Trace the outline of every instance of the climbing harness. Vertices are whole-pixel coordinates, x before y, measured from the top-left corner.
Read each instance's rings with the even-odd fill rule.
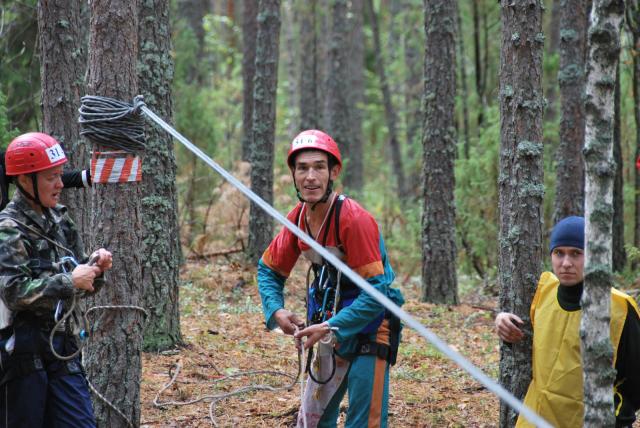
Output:
[[[407,326],[412,328],[440,351],[513,409],[538,427],[551,428],[551,425],[529,408],[497,382],[489,377],[440,338],[367,282],[337,257],[328,251],[236,178],[232,175],[146,106],[141,96],[134,98],[134,105],[126,104],[126,108],[122,108],[121,115],[113,115],[116,120],[129,115],[139,115],[143,113],[151,120],[174,137],[189,150],[203,161],[266,213],[292,232],[298,238],[323,257],[325,261],[333,266],[352,282],[357,287],[368,294],[379,303],[389,312],[397,317]],[[103,101],[108,105],[117,101],[102,97],[91,97],[91,100],[96,99]],[[99,111],[94,111],[92,115],[96,122],[100,115]],[[101,126],[110,126],[109,120],[105,119]]]

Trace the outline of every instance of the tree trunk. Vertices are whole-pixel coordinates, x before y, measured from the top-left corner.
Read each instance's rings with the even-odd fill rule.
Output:
[[[478,132],[484,121],[483,109],[484,89],[483,68],[482,64],[480,36],[480,25],[479,4],[482,0],[472,0],[472,8],[474,44],[475,72],[475,77],[476,91],[478,98],[478,109],[477,118]]]
[[[560,66],[558,74],[558,80],[560,88],[561,109],[560,130],[560,143],[556,153],[556,191],[553,216],[554,224],[563,218],[573,215],[581,216],[584,211],[584,161],[582,151],[584,144],[585,121],[584,100],[586,39],[589,12],[585,0],[565,0],[560,11]]]
[[[140,254],[145,254],[142,236],[143,231],[141,201],[144,196],[140,182],[116,184],[96,184],[92,189],[92,203],[93,209],[91,227],[93,248],[104,247],[114,253],[113,268],[107,275],[108,284],[92,299],[92,303],[98,305],[111,305],[118,304],[141,305],[143,301],[141,262]],[[143,314],[136,310],[108,310],[93,321],[94,332],[85,357],[88,376],[102,394],[127,416],[134,426],[138,426],[140,419],[140,391],[142,334],[144,319]],[[138,92],[136,62],[138,58],[138,1],[126,0],[92,0],[91,5],[89,68],[87,89],[89,94],[110,97],[130,101]],[[128,425],[123,419],[101,401],[95,401],[95,413],[100,426],[111,427],[123,427]],[[95,146],[94,150],[104,150],[99,146]]]
[[[251,180],[252,190],[270,204],[273,202],[273,167],[276,109],[276,99],[280,22],[280,0],[259,0],[257,20],[256,69],[254,83],[254,99],[252,133],[253,137],[250,159],[252,165],[251,172]],[[252,202],[250,208],[248,252],[249,259],[256,263],[272,239],[273,229],[273,219]]]
[[[362,121],[363,113],[362,107],[365,102],[365,78],[364,74],[365,64],[365,44],[363,30],[364,22],[364,0],[351,0],[348,15],[347,23],[349,31],[347,37],[348,42],[347,53],[347,82],[349,94],[347,98],[347,105],[349,124],[347,125],[349,134],[349,163],[344,175],[343,183],[349,192],[359,195],[362,191],[364,183],[364,165]]]
[[[618,63],[616,74],[616,81],[614,93],[614,108],[613,143],[612,153],[616,168],[613,190],[613,212],[612,235],[612,269],[616,272],[622,272],[626,264],[626,257],[624,233],[624,203],[623,180],[623,162],[621,142],[620,91],[620,68]]]
[[[347,10],[347,0],[331,0],[331,26],[329,43],[327,93],[328,103],[328,123],[327,130],[336,142],[341,152],[344,165],[342,179],[346,187],[350,185],[350,178],[349,174],[351,158],[350,144],[351,140],[351,133],[350,126],[351,122],[348,99],[349,95],[348,43]]]
[[[181,342],[179,315],[179,269],[181,253],[177,212],[176,163],[173,151],[173,141],[170,135],[156,126],[146,126],[147,151],[143,164],[144,185],[142,207],[145,256],[142,266],[144,305],[150,315],[146,321],[143,347],[147,351],[160,351],[173,347]],[[172,98],[171,85],[173,77],[173,62],[171,56],[171,37],[168,0],[147,0],[140,3],[139,24],[139,62],[138,73],[140,89],[149,108],[171,123],[172,111]]]
[[[617,66],[620,48],[620,29],[624,7],[623,0],[594,0],[591,16],[588,43],[586,90],[586,124],[584,153],[586,165],[585,202],[585,269],[584,292],[582,298],[581,346],[584,374],[584,426],[604,428],[615,426],[612,390],[615,374],[612,368],[613,355],[609,332],[610,308],[610,290],[613,285],[611,265],[612,259],[613,181],[615,176],[615,164],[613,158],[614,96]]]
[[[88,154],[86,146],[80,139],[78,120],[78,109],[80,105],[80,98],[85,92],[84,78],[87,65],[86,47],[83,37],[86,29],[82,17],[82,2],[54,1],[38,1],[38,28],[40,52],[42,97],[43,131],[55,137],[62,145],[69,158],[67,169],[88,169]],[[88,231],[90,206],[89,192],[84,189],[74,189],[63,192],[64,201],[85,242],[85,247],[88,242],[86,235]]]
[[[545,54],[550,57],[557,53],[559,45],[561,12],[563,0],[553,0],[551,15],[548,29],[545,30],[545,34],[548,34],[548,38],[547,49]],[[557,95],[556,86],[551,82],[545,80],[544,84],[546,85],[545,92],[547,103],[544,113],[544,122],[553,122],[555,119],[557,111]]]
[[[626,5],[626,22],[632,36],[633,44],[632,58],[633,60],[633,80],[634,116],[636,128],[636,142],[635,159],[640,159],[640,55],[640,2],[637,0],[627,0]],[[636,248],[640,248],[640,168],[636,167],[635,172],[635,193],[634,203],[635,207],[634,216],[634,233],[633,244]],[[632,269],[636,270],[639,264],[637,260],[633,260]]]
[[[501,346],[500,379],[503,386],[519,398],[523,398],[531,379],[531,328],[529,313],[530,306],[542,265],[542,236],[541,225],[544,190],[543,179],[543,167],[542,120],[544,100],[541,83],[543,46],[542,27],[542,2],[538,0],[501,0],[502,37],[500,77],[501,145],[500,154],[499,201],[500,223],[499,248],[500,310],[515,313],[525,321],[525,338],[518,344]],[[517,414],[501,402],[500,417],[500,427],[510,427],[514,425]]]
[[[469,96],[466,79],[465,57],[461,15],[459,9],[457,12],[457,24],[458,30],[457,34],[458,50],[458,61],[460,72],[461,92],[462,90],[461,99],[463,110],[463,133],[464,137],[463,150],[464,159],[469,159],[470,146],[469,135],[469,124],[468,101]]]
[[[377,14],[375,12],[373,0],[365,0],[365,6],[369,15],[373,36],[375,55],[375,66],[376,72],[380,81],[380,87],[382,92],[386,123],[388,131],[389,145],[392,161],[392,167],[396,180],[396,188],[401,202],[405,202],[406,190],[404,170],[399,142],[397,134],[397,120],[396,113],[393,106],[388,82],[387,81],[383,56],[381,45]]]
[[[299,91],[300,130],[311,129],[316,129],[320,127],[319,120],[321,112],[322,106],[321,102],[318,98],[319,74],[317,56],[318,51],[317,49],[316,10],[317,0],[312,0],[304,2],[299,2],[299,9],[300,20],[299,33],[300,42],[299,50],[300,60]]]
[[[188,23],[195,36],[198,43],[198,58],[202,58],[202,51],[204,43],[205,31],[203,25],[203,18],[209,11],[210,5],[208,0],[177,0],[178,5],[177,9],[180,17],[185,19]],[[188,65],[187,83],[203,83],[204,77],[201,72],[201,68],[197,61]]]
[[[284,43],[285,48],[284,55],[286,75],[286,99],[287,105],[293,106],[298,101],[299,91],[297,87],[298,77],[300,73],[299,60],[297,53],[297,34],[296,30],[297,16],[297,10],[295,9],[293,0],[286,0],[283,5],[283,25],[285,38]],[[294,108],[288,108],[286,111],[285,123],[287,124],[287,135],[292,138],[299,132],[299,111]]]
[[[249,161],[250,148],[252,136],[253,96],[254,85],[256,46],[257,24],[257,1],[243,1],[242,27],[243,45],[242,70],[243,86],[243,126],[242,149],[242,161]]]
[[[422,138],[421,132],[424,119],[421,98],[416,96],[421,91],[423,84],[423,64],[421,51],[424,47],[421,42],[414,36],[415,32],[423,30],[424,20],[423,13],[409,12],[415,6],[411,0],[404,0],[405,17],[403,34],[404,56],[404,61],[407,72],[404,99],[405,121],[407,141],[407,156],[409,168],[408,179],[408,190],[414,198],[419,197],[421,192],[421,180],[422,158],[419,154],[422,148],[421,142]]]
[[[454,191],[455,186],[454,165],[456,154],[455,115],[456,77],[456,40],[457,0],[424,0],[425,35],[424,102],[425,120],[423,130],[423,188],[424,196],[422,224],[422,300],[427,302],[453,304],[458,304],[456,268],[455,208]]]

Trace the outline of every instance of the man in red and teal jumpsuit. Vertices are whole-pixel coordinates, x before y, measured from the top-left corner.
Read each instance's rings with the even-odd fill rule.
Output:
[[[556,224],[551,234],[550,247],[553,272],[542,272],[531,306],[530,315],[533,331],[533,358],[532,379],[525,398],[524,403],[554,426],[560,428],[583,427],[583,373],[580,342],[581,300],[583,289],[584,267],[584,218],[573,216],[564,219]],[[632,297],[612,288],[611,293],[610,336],[614,352],[615,382],[612,386],[617,427],[631,427],[635,419],[635,412],[640,406],[640,319],[636,302]],[[495,319],[498,336],[509,344],[519,342],[525,336],[521,328],[524,322],[514,314],[502,311]],[[533,426],[520,416],[515,426],[520,428]]]
[[[387,427],[389,366],[395,362],[400,332],[400,321],[385,311],[384,307],[341,275],[319,255],[287,229],[283,228],[267,248],[258,264],[258,284],[268,329],[279,327],[286,334],[295,335],[296,339],[306,338],[305,348],[309,349],[318,341],[326,343],[331,334],[335,336],[330,349],[333,359],[324,359],[335,365],[333,375],[309,379],[305,396],[298,417],[298,426],[311,427],[334,427],[338,418],[340,402],[346,391],[350,399],[345,427]],[[391,287],[395,275],[389,263],[384,243],[375,219],[357,203],[333,191],[332,185],[342,169],[341,155],[335,141],[326,133],[316,130],[308,130],[299,134],[293,141],[288,154],[288,163],[300,201],[288,215],[289,219],[349,266],[375,288],[400,306],[404,303],[401,291]],[[306,329],[304,318],[285,309],[283,290],[285,282],[301,254],[310,260],[317,279],[311,286],[308,305],[317,316],[308,313]],[[337,311],[333,311],[333,294],[329,304],[319,310],[314,306],[319,297],[313,293],[321,289],[334,288],[339,281],[340,287],[337,302]]]

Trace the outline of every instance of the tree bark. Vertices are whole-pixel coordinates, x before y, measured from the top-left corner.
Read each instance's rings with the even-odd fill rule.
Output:
[[[469,129],[469,123],[468,100],[469,96],[466,79],[466,73],[464,45],[462,27],[462,21],[459,9],[458,9],[456,18],[458,30],[457,34],[458,50],[458,63],[460,72],[461,92],[462,90],[461,99],[463,112],[463,133],[464,137],[463,148],[463,154],[465,159],[469,159],[470,150]]]
[[[474,37],[474,47],[475,69],[475,81],[476,91],[478,98],[478,108],[477,119],[478,131],[483,124],[484,120],[483,108],[484,106],[484,86],[483,71],[484,69],[482,63],[480,35],[480,21],[479,4],[482,0],[472,0],[473,33]]]
[[[145,257],[142,267],[144,306],[150,315],[146,320],[143,348],[147,351],[159,351],[171,348],[181,343],[179,308],[179,271],[181,253],[177,213],[176,162],[173,151],[173,141],[170,135],[156,126],[147,126],[146,133],[147,151],[143,164],[144,185],[142,205]],[[140,89],[149,108],[171,123],[172,113],[172,97],[173,61],[171,57],[171,35],[168,0],[147,0],[140,3],[139,22],[139,59],[138,74]]]
[[[626,23],[632,35],[633,47],[632,55],[633,63],[633,78],[632,82],[634,102],[634,116],[636,127],[636,139],[635,160],[640,159],[640,2],[637,0],[627,0],[626,5]],[[640,248],[640,168],[635,168],[635,181],[634,186],[635,190],[634,207],[634,233],[633,244],[636,248]],[[635,259],[632,264],[632,269],[636,270],[639,264]]]
[[[318,51],[317,48],[318,39],[316,27],[316,10],[317,0],[311,0],[306,2],[299,2],[299,13],[300,17],[299,34],[299,50],[300,59],[299,92],[300,130],[313,129],[319,128],[319,118],[321,114],[322,105],[318,97],[319,75],[317,56]]]
[[[364,0],[351,0],[348,13],[347,24],[349,31],[347,37],[348,42],[347,53],[347,87],[348,91],[347,106],[349,122],[347,126],[349,137],[349,166],[344,172],[343,183],[349,193],[353,193],[355,197],[361,193],[364,185],[364,163],[362,122],[363,112],[362,107],[365,102],[365,78],[364,74],[365,64],[365,44],[363,30],[364,22]]]
[[[258,24],[256,50],[256,72],[254,82],[254,99],[252,131],[253,138],[250,159],[252,165],[251,172],[251,180],[252,190],[264,199],[270,205],[273,201],[273,165],[276,111],[276,99],[280,22],[280,0],[259,0],[257,20]],[[257,262],[272,239],[273,229],[273,219],[252,202],[250,208],[248,254],[251,262]]]
[[[612,203],[613,183],[616,165],[613,159],[614,95],[618,60],[620,48],[620,29],[624,8],[623,0],[594,0],[591,15],[591,22],[588,34],[588,47],[585,109],[586,115],[585,147],[584,152],[586,165],[585,204],[585,276],[582,302],[581,345],[584,374],[584,427],[613,427],[615,423],[612,390],[615,374],[609,331],[610,309],[610,290],[613,285],[611,265],[612,261],[612,217],[614,209]]]
[[[116,304],[141,305],[143,301],[141,255],[145,253],[142,236],[143,229],[141,203],[143,195],[141,182],[93,185],[91,194],[93,210],[91,225],[93,248],[105,247],[114,253],[113,268],[108,275],[108,284],[91,300],[94,305],[112,305]],[[138,426],[140,421],[140,392],[142,333],[144,320],[142,313],[136,310],[111,310],[105,312],[93,321],[94,332],[85,356],[87,375],[102,394],[127,416],[134,426]],[[91,7],[88,89],[89,94],[116,98],[130,101],[138,92],[136,62],[138,58],[138,1],[126,0],[92,0]],[[95,401],[95,413],[100,426],[113,427],[125,427],[127,423],[101,401]],[[99,145],[93,150],[103,150]]]
[[[543,4],[540,0],[501,0],[502,38],[500,76],[501,145],[500,153],[499,200],[500,223],[499,254],[500,310],[515,313],[525,322],[525,338],[517,344],[501,346],[500,377],[501,383],[517,397],[522,399],[531,380],[531,332],[529,310],[542,264],[542,239],[541,222],[544,191],[543,178],[543,165],[542,120],[544,100],[541,83],[542,69],[543,38],[541,30]],[[510,427],[514,425],[517,415],[501,402],[500,427]]]
[[[349,95],[348,42],[347,11],[347,0],[331,0],[331,25],[329,42],[327,87],[328,109],[328,123],[327,130],[336,142],[341,152],[344,166],[342,175],[345,186],[349,185],[350,178],[349,173],[351,161],[351,131],[349,127],[351,123],[348,99]]]
[[[584,161],[582,150],[584,143],[585,122],[584,99],[586,42],[589,11],[585,0],[563,0],[560,12],[560,65],[558,76],[561,104],[560,135],[560,143],[556,153],[556,192],[554,204],[554,224],[565,217],[573,215],[581,216],[584,211]]]
[[[243,126],[242,149],[242,161],[249,161],[250,148],[252,136],[253,96],[254,84],[255,66],[257,23],[257,1],[243,1],[242,27],[243,45],[242,70],[243,86]]]
[[[456,42],[457,0],[424,0],[425,35],[424,102],[425,120],[423,130],[423,183],[422,254],[422,300],[436,303],[457,304],[455,209],[454,190],[455,186],[454,165],[456,154],[455,115],[456,77]]]
[[[380,87],[383,97],[386,124],[388,132],[389,146],[391,153],[392,167],[396,180],[396,187],[401,202],[405,201],[406,192],[405,177],[403,164],[400,146],[397,134],[397,119],[395,110],[393,106],[389,86],[387,79],[381,45],[378,18],[373,5],[373,0],[365,0],[365,6],[369,15],[373,38],[375,54],[375,69],[380,81]]]
[[[297,50],[298,33],[296,31],[296,24],[298,20],[297,13],[293,0],[284,1],[282,12],[283,17],[284,39],[285,52],[282,59],[285,61],[286,79],[286,99],[287,105],[293,106],[299,100],[298,79],[300,74],[299,57]],[[287,108],[286,113],[285,122],[287,127],[286,134],[292,138],[299,132],[299,113],[298,109],[292,108]]]
[[[416,95],[424,84],[423,79],[423,64],[421,51],[424,46],[414,35],[416,31],[421,31],[424,24],[424,13],[413,12],[414,5],[411,0],[404,0],[405,16],[403,37],[404,53],[404,61],[407,73],[404,98],[405,122],[407,140],[408,178],[408,192],[415,198],[419,197],[421,192],[421,180],[422,158],[419,154],[422,148],[421,142],[422,138],[421,132],[424,119],[422,108],[422,100]]]
[[[613,160],[616,166],[613,189],[613,211],[612,234],[612,269],[616,272],[622,272],[626,264],[626,257],[624,233],[624,202],[623,179],[623,162],[621,142],[620,89],[620,67],[618,62],[616,73],[616,80],[614,94],[614,112],[613,135],[613,149],[612,147]]]
[[[88,151],[79,134],[78,113],[80,98],[85,92],[84,78],[87,65],[86,45],[83,36],[86,30],[82,16],[82,2],[54,1],[39,0],[38,5],[38,27],[41,69],[43,131],[55,137],[62,145],[69,159],[66,169],[88,169]],[[86,189],[71,189],[63,191],[63,203],[68,206],[69,211],[77,226],[86,246],[89,223],[90,202],[89,193]]]

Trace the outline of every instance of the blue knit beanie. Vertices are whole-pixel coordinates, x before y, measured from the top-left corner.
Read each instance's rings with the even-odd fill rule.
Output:
[[[577,248],[584,249],[585,223],[583,217],[571,216],[563,219],[555,225],[551,234],[550,243],[550,253],[557,247],[562,246],[574,247]]]

